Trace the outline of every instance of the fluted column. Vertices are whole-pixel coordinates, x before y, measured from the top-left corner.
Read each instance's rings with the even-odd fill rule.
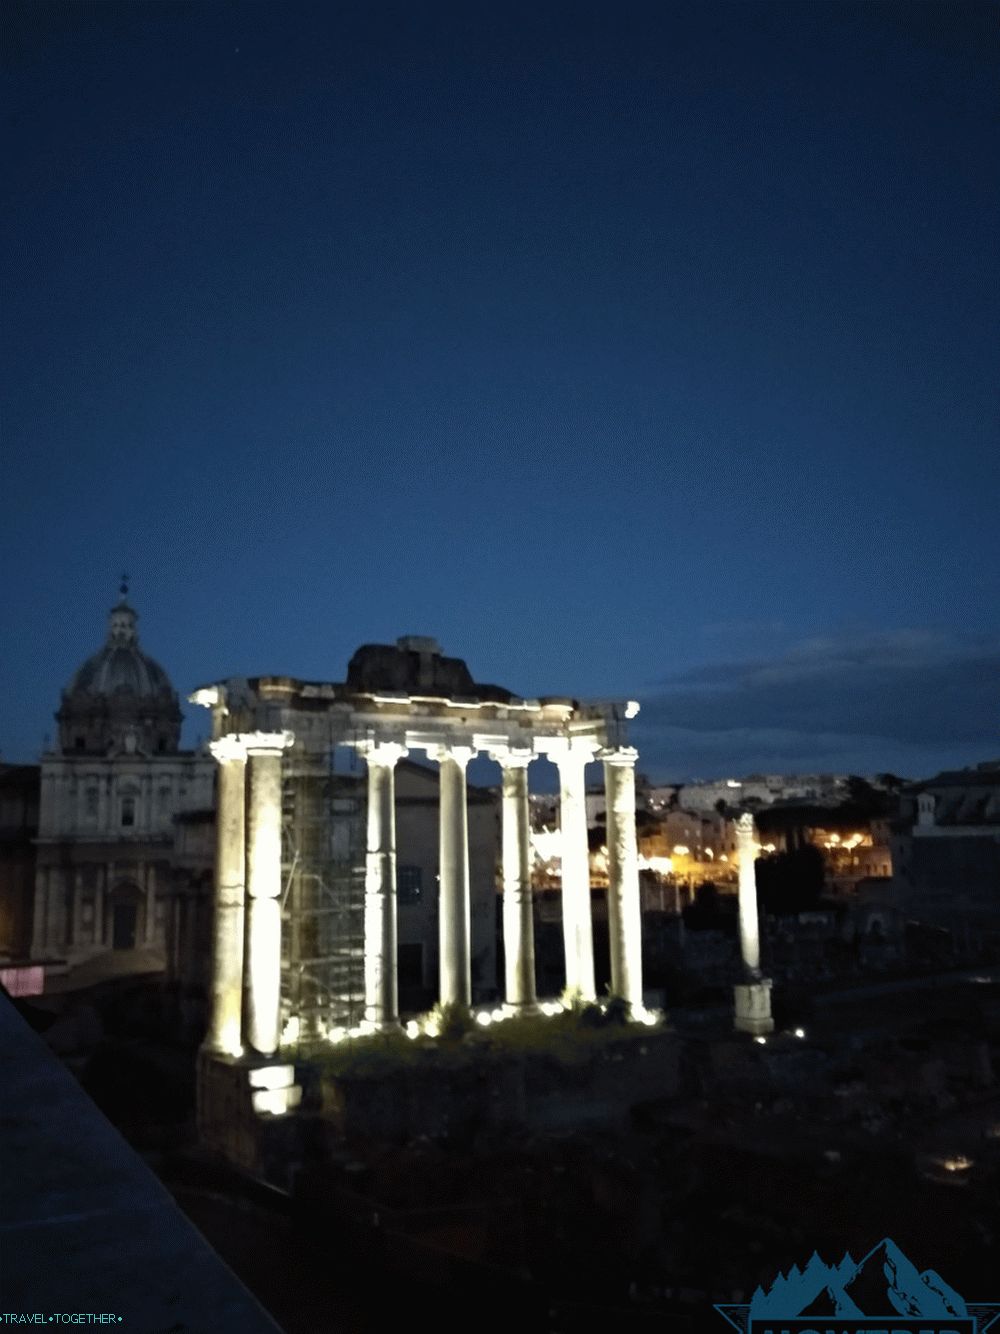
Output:
[[[216,844],[211,1005],[205,1043],[209,1049],[236,1056],[242,1053],[242,1007],[245,919],[246,873],[246,748],[241,738],[231,734],[209,744],[217,763]]]
[[[471,1003],[471,941],[466,765],[474,753],[471,747],[440,747],[436,756],[439,762],[440,789],[439,910],[439,1000],[442,1005],[452,1003],[467,1006]]]
[[[535,972],[533,906],[530,858],[530,835],[527,769],[534,752],[510,749],[491,753],[502,767],[502,827],[503,937],[505,961],[505,999],[507,1004],[521,1008],[534,1006],[537,1000]]]
[[[603,760],[605,781],[609,886],[608,891],[608,913],[612,993],[624,999],[633,1008],[641,1008],[643,1000],[641,915],[635,818],[635,767],[637,752],[633,747],[604,751]]]
[[[558,765],[560,778],[560,810],[562,907],[567,991],[586,1000],[596,999],[595,989],[590,887],[588,833],[585,792],[585,766],[593,758],[596,746],[591,743],[570,741],[562,751],[549,751],[550,757]]]
[[[408,752],[402,745],[386,742],[368,742],[358,748],[367,760],[368,783],[366,880],[364,926],[365,1014],[367,1021],[381,1028],[398,1026],[397,937],[397,901],[394,784],[394,765]]]
[[[247,1033],[250,1046],[261,1055],[271,1055],[278,1049],[280,1034],[281,920],[281,754],[294,738],[289,732],[247,734],[245,739],[249,761],[249,792],[247,826],[247,909],[246,995]]]

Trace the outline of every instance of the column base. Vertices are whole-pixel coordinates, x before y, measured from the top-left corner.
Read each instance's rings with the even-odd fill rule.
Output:
[[[366,1017],[362,1022],[361,1026],[365,1032],[372,1035],[397,1033],[402,1031],[402,1025],[399,1018],[384,1020],[371,1019]]]
[[[768,1034],[774,1031],[774,1023],[771,1012],[771,979],[763,978],[755,982],[735,985],[734,990],[734,1027],[736,1031],[749,1033],[756,1036]]]

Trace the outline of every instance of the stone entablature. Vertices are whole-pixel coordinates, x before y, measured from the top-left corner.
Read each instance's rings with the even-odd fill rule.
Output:
[[[226,777],[219,786],[219,831],[213,1013],[207,1040],[208,1049],[237,1056],[246,1046],[266,1057],[277,1051],[280,1028],[281,921],[276,898],[280,881],[280,780],[282,753],[321,754],[336,746],[351,747],[367,760],[368,779],[364,949],[366,1024],[373,1030],[399,1025],[396,973],[397,916],[394,769],[400,758],[419,750],[440,766],[439,1002],[468,1005],[471,999],[469,869],[466,769],[474,755],[485,754],[502,765],[503,856],[502,861],[506,1004],[518,1008],[535,1006],[526,768],[536,757],[547,756],[560,773],[563,925],[568,992],[587,1000],[595,998],[585,787],[586,764],[604,761],[609,817],[609,909],[613,990],[637,1012],[642,1010],[641,925],[635,829],[635,751],[627,746],[625,724],[639,709],[632,702],[584,703],[561,697],[525,700],[493,686],[481,688],[484,697],[414,694],[381,688],[359,691],[348,684],[305,682],[283,676],[227,680],[200,688],[189,698],[212,711],[213,751]],[[428,682],[444,680],[439,649],[434,641],[407,639],[395,650],[379,646],[394,664],[401,654],[429,659],[419,667]]]

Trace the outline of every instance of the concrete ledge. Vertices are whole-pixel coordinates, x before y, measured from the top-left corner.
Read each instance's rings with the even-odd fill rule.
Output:
[[[5,997],[0,997],[0,1248],[4,1312],[43,1315],[102,1313],[116,1317],[112,1327],[151,1334],[236,1329],[254,1334],[275,1334],[276,1324],[182,1214],[166,1190],[100,1112]]]

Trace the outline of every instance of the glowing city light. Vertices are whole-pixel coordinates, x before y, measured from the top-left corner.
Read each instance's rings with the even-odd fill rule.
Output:
[[[963,1172],[968,1170],[974,1164],[972,1160],[963,1155],[957,1155],[940,1160],[940,1164],[949,1172]]]

